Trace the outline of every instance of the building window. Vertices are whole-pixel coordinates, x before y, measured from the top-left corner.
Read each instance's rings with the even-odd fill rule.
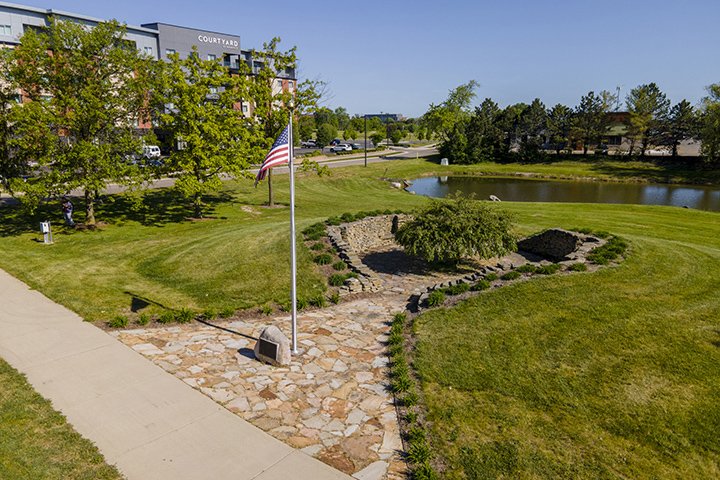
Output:
[[[218,92],[218,88],[213,86],[209,87],[209,92],[212,94],[217,94]]]
[[[144,53],[149,56],[152,56],[153,54],[153,48],[151,47],[146,46],[145,48],[144,46]]]
[[[214,54],[208,54],[207,59],[210,61],[215,61],[217,60],[217,56]]]
[[[292,81],[288,81],[288,86],[291,90],[294,86],[294,82]]]
[[[11,36],[12,34],[12,26],[10,25],[0,25],[0,35],[4,35]]]
[[[242,111],[244,114],[248,113],[248,105],[244,103],[242,105]]]
[[[167,56],[169,56],[178,53],[173,49],[166,49],[165,54]]]

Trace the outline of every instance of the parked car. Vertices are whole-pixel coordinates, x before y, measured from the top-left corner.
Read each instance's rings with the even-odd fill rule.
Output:
[[[358,143],[353,143],[351,144],[350,145],[352,149],[353,150],[358,150],[364,148]]]
[[[306,148],[317,148],[318,146],[315,140],[309,140],[301,142],[301,147]]]
[[[335,145],[330,148],[331,152],[338,153],[348,151],[352,151],[352,147],[348,144],[341,143]]]
[[[147,159],[159,159],[161,156],[161,151],[159,147],[154,145],[147,145],[143,147],[142,155]]]

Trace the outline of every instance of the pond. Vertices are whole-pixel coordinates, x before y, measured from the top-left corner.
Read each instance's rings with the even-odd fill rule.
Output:
[[[539,180],[520,178],[477,177],[463,176],[461,177],[431,177],[416,179],[407,190],[420,195],[440,198],[459,192],[465,195],[474,194],[477,199],[488,199],[492,194],[503,201],[534,202],[567,202],[660,205],[684,207],[714,211],[720,211],[720,187],[711,187],[663,184],[641,184],[565,181]]]

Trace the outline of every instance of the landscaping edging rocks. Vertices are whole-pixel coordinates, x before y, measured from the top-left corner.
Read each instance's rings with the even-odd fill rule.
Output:
[[[395,245],[393,229],[409,220],[409,215],[399,214],[401,215],[383,215],[365,218],[360,220],[327,227],[327,234],[331,244],[336,250],[340,258],[347,263],[348,267],[359,275],[357,279],[348,279],[342,290],[343,294],[357,293],[361,291],[370,292],[378,292],[382,287],[382,283],[375,273],[363,263],[360,257],[361,252]]]
[[[590,235],[558,229],[551,229],[518,242],[518,246],[527,245],[532,247],[534,251],[518,250],[521,252],[553,258],[558,261],[552,262],[547,260],[531,261],[515,264],[508,262],[499,262],[494,266],[483,266],[476,272],[457,280],[438,283],[428,287],[418,295],[414,295],[410,303],[414,308],[416,312],[428,308],[427,301],[432,291],[441,290],[464,283],[470,286],[492,275],[498,278],[493,279],[491,283],[492,287],[498,287],[515,280],[499,278],[505,274],[511,272],[524,265],[532,265],[538,268],[554,264],[567,271],[567,267],[574,264],[587,264],[589,261],[587,257],[593,250],[605,244],[606,240]],[[561,247],[554,247],[551,242],[553,238],[562,238]],[[573,249],[569,250],[569,245],[574,245]]]

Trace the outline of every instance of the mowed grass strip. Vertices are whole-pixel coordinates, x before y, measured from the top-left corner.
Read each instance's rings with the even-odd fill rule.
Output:
[[[66,421],[64,417],[53,409],[49,402],[36,393],[21,374],[0,358],[0,478],[10,480],[65,479],[119,479],[123,478],[115,468],[106,464],[103,457],[92,443],[79,435]]]
[[[432,446],[445,462],[447,478],[720,478],[720,307],[720,214],[671,208],[599,205],[503,204],[516,212],[524,230],[549,226],[586,227],[611,231],[631,241],[630,257],[621,265],[596,272],[535,279],[484,293],[455,307],[428,312],[418,318],[415,328],[419,340],[415,366],[423,380],[423,390],[430,421]]]
[[[122,196],[108,197],[99,210],[98,219],[106,224],[97,231],[71,231],[55,222],[55,245],[42,245],[36,223],[47,218],[59,218],[58,207],[50,204],[33,218],[26,218],[19,208],[0,209],[4,222],[0,227],[0,267],[91,321],[106,321],[119,314],[127,315],[140,304],[144,312],[155,313],[168,309],[190,308],[194,311],[240,309],[271,303],[285,304],[289,303],[290,253],[287,176],[274,176],[275,200],[281,208],[266,209],[267,191],[264,185],[255,190],[250,180],[227,184],[224,192],[208,200],[208,218],[198,221],[189,219],[190,210],[183,206],[183,200],[167,191],[151,191],[139,209]],[[379,179],[382,168],[334,170],[332,177],[298,176],[296,199],[297,232],[332,215],[397,206],[411,207],[427,200],[397,190]],[[298,292],[301,297],[312,298],[326,290],[326,281],[315,268],[311,254],[300,240],[298,254]]]

